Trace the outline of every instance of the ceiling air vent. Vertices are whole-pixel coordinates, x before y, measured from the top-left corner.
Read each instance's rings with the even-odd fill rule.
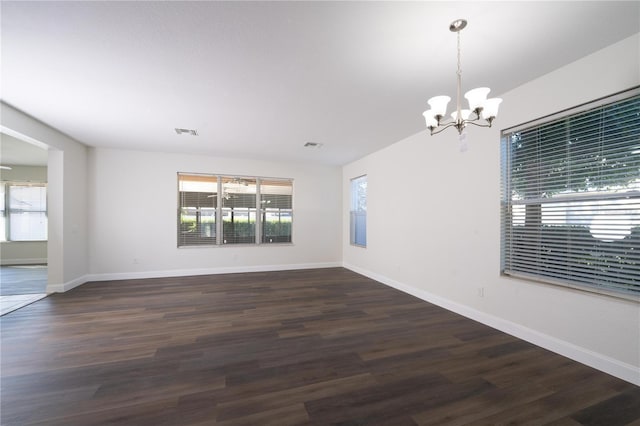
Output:
[[[199,135],[198,134],[197,130],[193,129],[177,128],[175,128],[175,132],[179,135],[184,134],[189,134],[195,136]]]
[[[304,145],[304,147],[313,148],[320,148],[324,145],[322,143],[310,142],[306,142]]]

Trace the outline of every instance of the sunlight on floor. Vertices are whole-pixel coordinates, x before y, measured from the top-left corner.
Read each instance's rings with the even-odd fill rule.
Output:
[[[28,305],[34,302],[42,299],[47,296],[46,292],[41,294],[12,295],[6,296],[0,296],[0,316],[4,315],[11,312]]]

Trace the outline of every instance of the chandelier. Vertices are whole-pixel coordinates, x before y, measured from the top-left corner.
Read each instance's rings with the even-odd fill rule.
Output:
[[[451,98],[448,96],[435,96],[428,100],[430,109],[423,113],[426,122],[426,126],[430,131],[431,135],[437,134],[450,127],[455,127],[461,135],[467,124],[471,124],[481,127],[490,127],[497,115],[498,109],[502,99],[498,98],[486,99],[490,89],[486,87],[481,87],[473,89],[465,93],[464,97],[468,100],[469,109],[461,109],[461,76],[462,76],[460,55],[460,31],[467,26],[467,21],[463,19],[459,19],[451,23],[449,29],[453,32],[457,33],[457,108],[451,115],[452,121],[443,121],[447,111],[447,106]]]

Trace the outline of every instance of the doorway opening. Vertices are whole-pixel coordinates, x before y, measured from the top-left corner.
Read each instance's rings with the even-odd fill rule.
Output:
[[[47,296],[47,276],[48,272],[47,239],[48,230],[47,209],[47,189],[48,151],[43,148],[4,133],[0,133],[2,165],[0,163],[0,315],[4,315]]]

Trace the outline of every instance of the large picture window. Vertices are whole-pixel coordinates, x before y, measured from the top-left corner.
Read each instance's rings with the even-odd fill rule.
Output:
[[[292,243],[293,181],[288,179],[178,173],[178,196],[179,200],[178,223],[178,246],[287,243]]]
[[[518,276],[632,298],[640,296],[640,95],[638,88],[526,125],[502,132],[503,155],[502,160],[502,270],[504,274]]]
[[[2,182],[0,186],[0,208],[1,220],[0,241],[46,241],[48,232],[47,203],[46,183],[14,183]]]

